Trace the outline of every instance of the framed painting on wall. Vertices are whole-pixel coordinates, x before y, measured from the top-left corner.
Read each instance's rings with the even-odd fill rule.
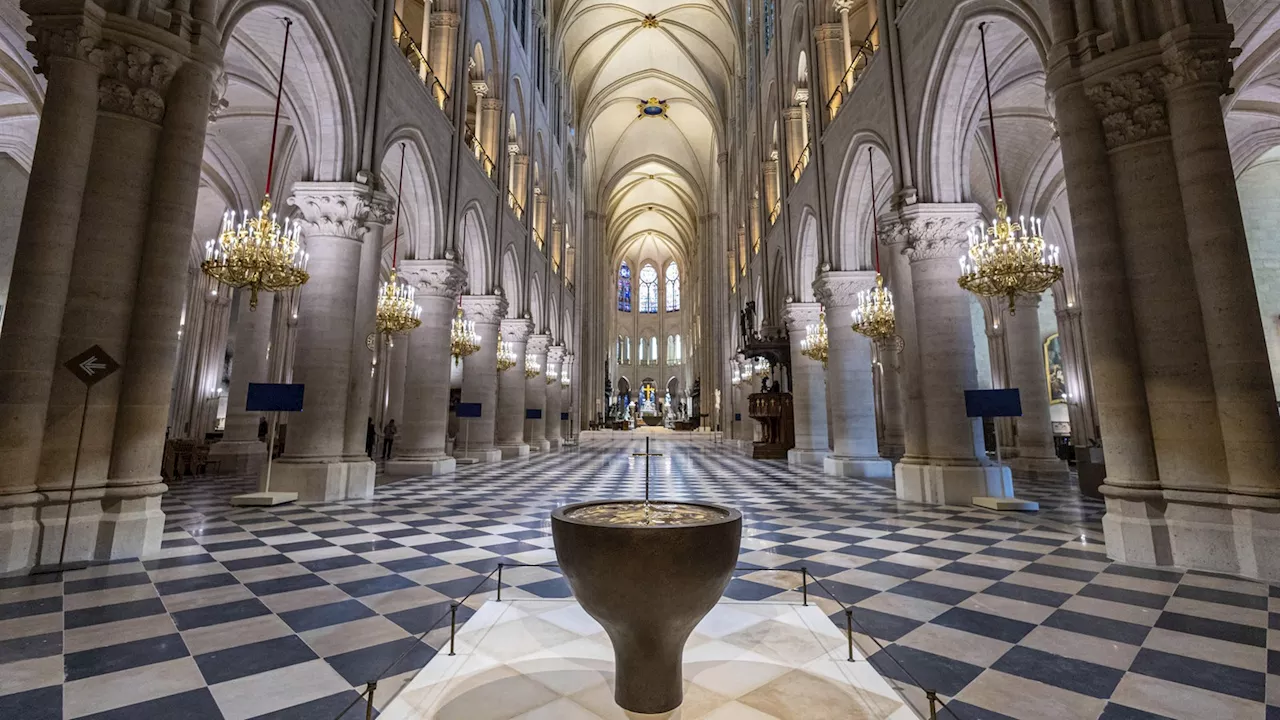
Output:
[[[1065,373],[1062,361],[1059,334],[1055,333],[1046,338],[1043,344],[1043,353],[1047,387],[1051,404],[1066,403]]]

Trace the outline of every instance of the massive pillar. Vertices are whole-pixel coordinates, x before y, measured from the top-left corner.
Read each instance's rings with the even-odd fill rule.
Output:
[[[450,260],[404,260],[400,267],[401,278],[417,289],[417,301],[422,309],[422,325],[406,338],[408,357],[404,383],[403,418],[397,419],[399,434],[393,445],[393,458],[385,464],[385,473],[398,476],[439,475],[455,471],[457,461],[445,453],[448,418],[450,355],[450,334],[457,300],[466,276],[460,265]]]
[[[531,321],[524,319],[503,319],[501,323],[501,340],[507,344],[514,358],[514,365],[498,373],[498,384],[496,442],[503,459],[527,456],[531,450],[525,436],[527,382],[524,374],[527,348],[533,326]]]
[[[829,452],[828,443],[826,369],[821,362],[805,357],[801,352],[808,326],[817,326],[822,307],[819,303],[787,303],[785,318],[790,341],[792,366],[792,392],[794,408],[795,447],[788,452],[788,463],[792,465],[813,464],[821,462]]]
[[[876,341],[874,350],[875,366],[878,373],[880,433],[879,439],[882,457],[896,460],[902,457],[905,452],[906,423],[903,385],[905,381],[902,354],[895,337]]]
[[[1012,497],[1010,470],[987,462],[980,418],[966,418],[964,390],[976,388],[977,378],[969,295],[958,286],[959,268],[958,259],[967,248],[966,232],[981,214],[977,205],[916,204],[902,209],[899,220],[890,227],[890,233],[901,238],[910,261],[914,333],[904,338],[908,347],[914,347],[919,398],[907,411],[918,415],[918,422],[908,422],[907,455],[899,462],[895,474],[898,498],[909,501],[966,505],[976,496]]]
[[[499,338],[499,324],[506,313],[508,303],[504,297],[495,295],[485,296],[463,295],[462,306],[465,318],[473,322],[480,341],[479,350],[463,359],[461,403],[480,404],[480,417],[459,418],[461,426],[454,447],[454,457],[468,458],[483,462],[493,462],[502,459],[501,451],[495,447],[495,433],[497,408],[497,386],[496,357]]]
[[[269,382],[268,349],[270,345],[274,303],[274,294],[261,298],[258,309],[252,311],[249,306],[249,291],[243,290],[240,294],[237,318],[235,324],[235,351],[228,397],[226,421],[222,440],[210,447],[210,457],[220,459],[226,469],[234,469],[239,472],[257,472],[259,464],[266,459],[266,445],[259,437],[258,431],[261,412],[245,410],[248,384]]]
[[[562,394],[559,380],[565,349],[562,345],[552,345],[548,350],[546,361],[547,380],[545,394],[545,434],[550,450],[558,450],[562,447],[561,398]]]
[[[372,416],[371,409],[377,342],[376,311],[382,263],[382,254],[385,226],[393,217],[387,210],[394,207],[391,197],[380,194],[366,221],[366,234],[361,245],[358,272],[358,285],[352,331],[350,354],[350,370],[347,388],[347,399],[343,454],[344,460],[354,462],[367,460],[366,445],[368,423]]]
[[[1021,400],[1022,416],[1015,419],[1017,456],[1008,463],[1013,473],[1021,477],[1037,478],[1065,482],[1070,476],[1065,462],[1056,457],[1049,411],[1049,398],[1043,361],[1043,344],[1038,313],[1042,296],[1019,296],[1016,302],[1016,312],[1005,319],[1009,376],[1009,386],[1019,390]]]
[[[858,292],[875,287],[875,271],[829,271],[819,275],[814,284],[815,294],[828,313],[829,357],[827,372],[827,396],[832,428],[833,450],[824,460],[824,471],[830,475],[869,478],[887,478],[893,475],[892,463],[880,457],[877,436],[871,346],[870,340],[852,330],[851,315],[856,304]]]
[[[299,210],[311,279],[301,288],[294,381],[305,386],[304,410],[291,414],[285,452],[272,471],[272,489],[297,492],[303,501],[330,501],[371,496],[374,482],[375,464],[361,453],[353,460],[345,452],[351,373],[368,370],[351,367],[359,289],[362,246],[369,238],[373,218],[380,225],[387,210],[388,198],[359,183],[333,182],[303,182],[295,185],[289,202]],[[364,407],[360,419],[364,422]]]
[[[524,424],[526,441],[533,451],[546,451],[550,449],[550,444],[546,436],[547,419],[546,414],[546,386],[547,356],[551,338],[547,335],[531,335],[526,350],[526,357],[532,359],[539,372],[531,377],[526,378],[525,420]]]

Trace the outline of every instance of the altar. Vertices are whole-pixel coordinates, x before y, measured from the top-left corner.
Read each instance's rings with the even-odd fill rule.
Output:
[[[613,702],[613,650],[602,628],[573,600],[506,599],[486,602],[457,634],[455,656],[441,650],[405,687],[378,716],[383,720],[440,720],[537,718],[579,720],[632,718],[706,718],[775,720],[916,720],[917,714],[863,656],[848,661],[845,635],[816,604],[722,601],[696,626],[684,652],[685,702],[677,711],[656,715],[628,715]]]

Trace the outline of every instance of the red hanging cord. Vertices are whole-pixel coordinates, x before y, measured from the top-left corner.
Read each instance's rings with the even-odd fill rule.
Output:
[[[878,225],[877,204],[874,173],[874,148],[868,148],[870,182],[872,201],[873,236],[875,271],[880,275],[880,256],[878,242]]]
[[[988,62],[985,34],[986,23],[979,23],[986,93],[986,99],[990,129],[997,196],[1003,198],[998,149],[996,135]]]
[[[398,179],[396,205],[396,213],[393,234],[393,258],[392,271],[394,272],[397,266],[398,260],[398,234],[399,216],[401,204],[403,180],[405,160],[405,143],[401,142],[401,165]]]
[[[271,146],[267,174],[265,194],[269,197],[271,189],[280,114],[286,61],[288,52],[292,19],[284,18],[286,30],[282,54],[276,99]]]

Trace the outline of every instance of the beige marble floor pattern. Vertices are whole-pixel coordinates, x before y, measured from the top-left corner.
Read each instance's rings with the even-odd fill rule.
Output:
[[[621,710],[613,701],[613,655],[605,631],[572,600],[518,600],[486,603],[458,633],[455,656],[440,651],[379,715],[384,720],[621,720],[644,718],[676,720],[914,720],[919,717],[855,649],[855,662],[848,662],[845,634],[817,607],[765,602],[722,602],[700,623],[687,643],[684,656],[685,702],[677,711],[661,715],[638,715]]]

